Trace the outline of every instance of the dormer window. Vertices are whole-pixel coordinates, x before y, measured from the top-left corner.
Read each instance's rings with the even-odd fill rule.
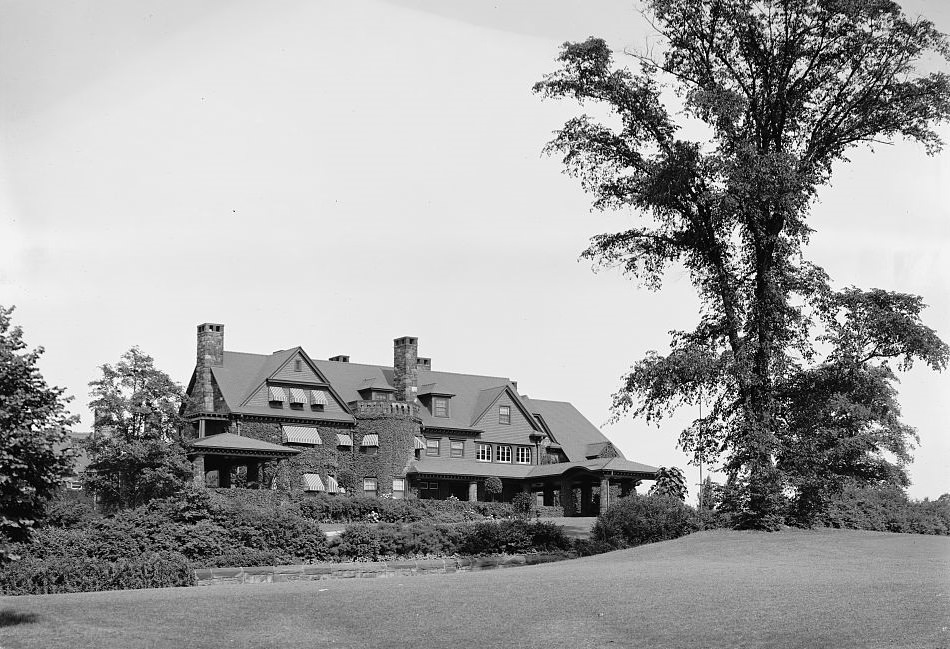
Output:
[[[282,408],[285,398],[285,393],[283,387],[272,386],[268,386],[268,399],[271,407]]]
[[[446,418],[449,416],[448,405],[448,399],[443,397],[433,397],[433,416]]]
[[[499,424],[510,425],[511,423],[511,407],[507,405],[501,405],[499,408]]]

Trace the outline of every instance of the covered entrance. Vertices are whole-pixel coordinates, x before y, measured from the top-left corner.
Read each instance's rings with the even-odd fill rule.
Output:
[[[286,460],[298,454],[299,450],[256,439],[228,433],[221,433],[197,439],[189,445],[188,456],[192,463],[195,484],[199,486],[215,486],[225,488],[232,487],[232,475],[236,467],[244,467],[242,478],[247,488],[269,488],[262,476],[261,465],[266,462]]]

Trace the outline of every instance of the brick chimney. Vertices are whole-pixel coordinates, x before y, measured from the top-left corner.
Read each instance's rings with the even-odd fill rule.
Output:
[[[197,326],[197,342],[196,381],[193,395],[199,410],[207,412],[214,412],[214,396],[211,373],[211,367],[223,365],[224,324],[204,323]]]
[[[394,340],[394,384],[396,400],[411,403],[415,402],[418,388],[418,338],[406,336]]]

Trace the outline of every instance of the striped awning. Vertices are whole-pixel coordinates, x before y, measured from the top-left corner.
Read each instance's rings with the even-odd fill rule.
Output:
[[[328,405],[327,397],[325,392],[320,390],[311,390],[310,395],[310,405]]]
[[[326,491],[322,480],[319,474],[308,473],[303,475],[303,480],[305,491],[311,491],[322,492]]]
[[[415,450],[424,450],[426,447],[425,441],[418,437],[415,437]]]
[[[269,386],[269,401],[279,401],[283,402],[285,398],[285,393],[282,387],[273,386]]]
[[[282,428],[284,443],[292,443],[316,445],[322,445],[322,440],[317,429],[312,427],[289,425],[283,425]]]
[[[368,434],[363,436],[361,443],[361,447],[379,447],[378,434]]]
[[[351,436],[347,434],[343,434],[337,433],[338,446],[351,446],[353,445]]]
[[[307,400],[305,390],[298,388],[290,388],[290,398],[289,402],[293,404],[301,404],[306,403]]]
[[[345,489],[339,486],[336,479],[332,476],[328,476],[327,483],[327,493],[345,493]]]

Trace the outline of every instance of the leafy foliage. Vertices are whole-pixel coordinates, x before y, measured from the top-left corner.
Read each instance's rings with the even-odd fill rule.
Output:
[[[655,481],[649,491],[649,495],[660,495],[671,496],[685,502],[687,494],[686,478],[683,472],[676,467],[660,467],[657,472]]]
[[[66,441],[66,429],[77,420],[66,412],[66,405],[70,399],[64,396],[64,389],[47,386],[37,366],[43,348],[26,351],[21,327],[12,325],[11,317],[13,309],[0,306],[0,564],[17,557],[9,552],[8,543],[27,541],[34,525],[43,515],[44,504],[50,499],[72,466],[72,458],[55,447]]]
[[[676,497],[667,495],[653,495],[643,496],[636,494],[631,495],[620,499],[599,516],[592,529],[592,540],[615,549],[628,547],[677,538],[701,529],[701,523],[695,511]]]
[[[537,504],[536,498],[533,493],[524,492],[520,492],[512,498],[512,506],[515,516],[523,520],[527,520],[536,512]]]
[[[86,442],[92,461],[89,468],[88,486],[98,495],[105,507],[114,509],[139,506],[154,498],[167,497],[181,490],[192,476],[191,466],[186,457],[180,435],[184,422],[180,414],[184,397],[183,389],[166,374],[155,367],[153,358],[134,347],[124,354],[115,366],[107,364],[101,366],[102,377],[90,383],[92,400],[89,407],[95,412],[94,432]]]
[[[131,558],[107,561],[86,556],[74,556],[60,555],[42,559],[28,557],[0,571],[0,593],[7,595],[44,594],[187,586],[195,585],[195,575],[192,567],[180,552],[159,552],[146,554]]]
[[[485,492],[488,495],[493,499],[501,495],[503,488],[501,480],[496,476],[491,476],[486,479],[484,484]]]
[[[816,523],[832,527],[936,535],[950,535],[950,494],[944,494],[935,500],[914,501],[909,499],[904,491],[898,487],[890,486],[864,487],[853,483],[846,485],[836,497],[831,498]]]
[[[811,382],[798,374],[811,369],[814,314],[807,308],[830,294],[827,275],[802,257],[810,232],[806,217],[819,187],[829,182],[833,163],[842,161],[851,147],[901,137],[922,143],[931,154],[942,145],[933,126],[950,118],[950,79],[943,73],[917,74],[915,67],[924,56],[950,57],[949,41],[926,19],[909,20],[894,2],[836,2],[795,0],[779,3],[748,3],[729,0],[646,0],[655,26],[666,41],[662,57],[640,56],[641,74],[615,68],[609,47],[599,38],[562,46],[559,68],[533,87],[541,96],[597,103],[611,111],[614,121],[608,126],[585,115],[568,120],[546,149],[562,155],[566,171],[578,179],[598,210],[634,209],[640,221],[626,231],[595,236],[584,256],[605,267],[618,267],[653,290],[659,288],[670,265],[685,267],[703,304],[695,331],[673,333],[669,354],[648,353],[624,378],[613,404],[616,417],[629,412],[656,421],[683,404],[711,403],[710,413],[681,433],[679,444],[698,459],[722,457],[739,526],[774,530],[782,520],[784,488],[824,489],[803,479],[806,469],[790,467],[790,439],[805,440],[811,433],[784,419],[792,403],[809,397],[795,392]],[[931,357],[940,343],[915,320],[920,298],[876,291],[865,294],[845,291],[830,299],[866,325],[853,339],[824,322],[843,350],[851,344],[876,343],[874,358]],[[659,89],[665,80],[674,84],[689,116],[706,122],[712,135],[708,143],[680,139],[676,120],[664,105]],[[915,334],[895,337],[888,333],[902,329]],[[890,435],[908,435],[892,425]]]

